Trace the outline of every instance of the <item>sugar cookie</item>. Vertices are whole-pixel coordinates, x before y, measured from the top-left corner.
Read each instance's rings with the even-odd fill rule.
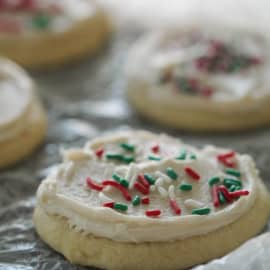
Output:
[[[0,146],[1,150],[0,155],[0,168],[11,165],[30,154],[41,142],[45,135],[47,127],[47,119],[42,106],[35,92],[35,88],[33,82],[21,68],[7,60],[1,58],[0,61]]]
[[[270,82],[268,74],[270,69],[269,52],[269,40],[256,33],[251,33],[224,28],[204,25],[206,26],[195,26],[185,29],[162,31],[148,35],[137,42],[131,50],[127,66],[128,88],[128,96],[130,101],[141,114],[153,120],[173,127],[198,131],[234,131],[257,127],[270,123],[270,110],[268,105],[270,101]]]
[[[108,36],[109,30],[109,23],[107,17],[95,1],[87,0],[60,0],[56,1],[52,0],[14,0],[16,1],[2,0],[0,8],[0,52],[2,56],[5,56],[26,67],[35,68],[47,67],[64,63],[68,61],[83,57],[88,54],[92,54],[103,45]]]
[[[246,240],[260,231],[266,223],[270,213],[269,195],[259,176],[252,158],[247,155],[242,155],[230,150],[207,146],[200,150],[165,135],[157,135],[141,131],[128,131],[89,142],[83,149],[76,149],[65,152],[64,161],[55,172],[48,176],[39,187],[37,194],[37,204],[34,215],[34,221],[37,231],[43,240],[74,263],[109,269],[183,269],[223,255],[242,244]]]

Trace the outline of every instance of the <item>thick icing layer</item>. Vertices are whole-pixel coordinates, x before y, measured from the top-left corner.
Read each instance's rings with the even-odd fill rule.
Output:
[[[130,86],[131,91],[136,90],[131,85],[136,85],[144,90],[147,86],[146,94],[157,103],[169,104],[184,108],[194,107],[194,110],[233,110],[243,111],[257,109],[270,99],[270,80],[268,75],[270,70],[269,51],[269,42],[261,36],[254,34],[221,28],[215,29],[213,27],[197,28],[195,27],[188,30],[181,30],[169,32],[162,32],[156,33],[144,38],[136,44],[130,54],[130,60],[127,69],[130,82]],[[228,51],[229,57],[225,57],[222,61],[217,58],[210,61],[212,68],[198,67],[198,60],[202,60],[212,54],[209,50],[213,50],[213,43],[224,46]],[[192,83],[187,85],[186,81],[182,82],[184,78]],[[168,80],[168,76],[173,76],[173,79]],[[215,61],[219,61],[217,65]],[[222,53],[217,56],[222,56]]]
[[[0,59],[0,126],[0,141],[7,139],[14,136],[23,129],[25,128],[25,120],[28,116],[34,99],[33,90],[33,85],[31,79],[26,75],[24,71],[14,64],[4,59]]]
[[[181,142],[164,135],[158,136],[150,133],[140,132],[127,132],[91,142],[82,150],[73,150],[65,153],[65,162],[40,185],[38,192],[38,204],[50,214],[55,214],[66,217],[71,226],[80,231],[122,242],[171,241],[197,235],[204,234],[233,222],[242,216],[253,206],[258,192],[257,187],[260,182],[257,171],[252,160],[249,156],[237,154],[210,146],[200,150],[189,147]],[[119,144],[124,142],[142,150],[140,154],[136,155],[136,163],[124,164],[96,157],[96,148],[113,149],[122,150],[117,148]],[[226,202],[218,206],[213,203],[213,187],[221,187],[225,184],[227,189],[232,188],[227,186],[226,177],[241,182],[241,190],[245,191],[247,196],[243,196],[233,199],[231,203]],[[105,184],[108,179],[112,180],[115,174],[128,182],[128,187],[124,189],[134,199],[137,194],[141,199],[140,204],[134,204],[130,201],[116,188]],[[149,174],[154,180],[149,189],[149,194],[143,194],[136,187],[140,175]],[[154,144],[160,145],[162,160],[149,160],[147,154]],[[125,205],[127,209],[112,209],[103,205],[112,202]],[[233,176],[224,165],[235,166],[236,174],[240,172],[241,176]],[[161,210],[160,215],[152,218],[147,216],[149,210]],[[219,177],[220,183],[210,187],[209,180],[215,177]],[[210,211],[207,215],[197,215],[193,212],[199,209]],[[181,215],[175,211],[171,204],[172,199],[181,210]],[[226,162],[216,158],[221,154],[230,155]],[[200,179],[196,179],[187,172],[187,168],[198,174]],[[97,190],[87,183],[88,176],[99,189]],[[192,190],[179,189],[184,185],[192,186]],[[145,196],[150,200],[149,204],[142,203]],[[184,157],[182,149],[189,149]],[[177,176],[170,174],[167,170],[172,170]],[[192,148],[193,155],[190,159],[189,152]],[[106,155],[107,149],[102,153]]]
[[[16,34],[37,34],[44,31],[55,32],[60,32],[65,31],[79,21],[86,19],[94,15],[97,11],[97,7],[93,1],[83,0],[60,0],[56,1],[52,0],[22,0],[11,2],[13,1],[4,0],[0,11],[0,32],[2,36]]]

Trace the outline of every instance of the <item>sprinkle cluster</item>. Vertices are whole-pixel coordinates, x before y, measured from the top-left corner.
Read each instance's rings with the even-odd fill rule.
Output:
[[[176,90],[186,94],[201,96],[206,98],[212,96],[214,89],[210,86],[200,81],[194,77],[188,76],[184,76],[174,75],[172,70],[170,70],[163,74],[163,75],[161,79],[161,83],[168,83],[168,82],[172,83],[172,84]]]
[[[216,159],[226,167],[224,171],[226,175],[222,181],[221,177],[215,176],[209,179],[208,183],[211,189],[214,207],[219,207],[227,203],[232,203],[236,199],[237,199],[241,196],[245,196],[249,194],[249,191],[242,189],[241,171],[235,169],[236,165],[232,160],[236,154],[236,153],[232,151],[227,153],[218,155]]]
[[[117,163],[129,164],[133,162],[136,162],[136,146],[132,144],[128,143],[119,143],[118,146],[119,151],[115,152],[116,151],[108,151],[103,147],[101,147],[95,150],[95,156],[100,160],[105,159],[106,161],[119,162]],[[147,159],[153,161],[161,161],[163,157],[160,154],[160,145],[155,143],[156,144],[153,144],[149,150],[149,155],[148,153]],[[184,149],[183,148],[179,155],[175,157],[175,159],[180,160],[184,160],[188,158],[191,159],[196,159],[196,155],[193,153],[191,153]]]
[[[206,54],[200,57],[193,60],[189,63],[196,68],[198,72],[205,73],[216,73],[231,74],[247,70],[248,69],[262,64],[262,59],[255,56],[251,56],[241,53],[236,52],[235,50],[223,42],[216,40],[208,40],[207,43],[208,48]],[[215,90],[214,87],[199,79],[194,76],[179,74],[175,71],[179,68],[177,66],[166,70],[161,74],[160,81],[161,84],[168,84],[172,85],[172,89],[177,89],[176,93],[180,92],[185,94],[192,95],[200,96],[206,98],[208,98],[212,96]]]
[[[261,64],[261,60],[257,57],[252,57],[241,53],[237,53],[231,48],[223,42],[216,40],[210,40],[208,44],[209,47],[206,55],[195,59],[194,63],[197,69],[203,72],[214,73],[218,72],[227,73],[235,73],[249,68]]]
[[[95,151],[95,154],[98,159],[102,159],[104,156],[106,160],[123,163],[129,164],[129,163],[137,161],[135,159],[135,151],[136,149],[134,145],[127,143],[121,143],[117,146],[123,151],[116,152],[118,153],[112,152],[105,152],[105,148],[101,147]]]
[[[52,18],[56,15],[62,13],[62,9],[58,4],[54,3],[50,4],[45,8],[39,5],[38,1],[34,0],[18,0],[14,1],[6,0],[0,0],[0,11],[9,12],[20,13],[26,12],[31,14],[29,21],[25,26],[30,26],[35,29],[42,30],[49,28],[51,23]],[[24,26],[22,21],[15,17],[9,16],[4,16],[0,18],[0,32],[11,33],[19,33],[23,31]]]
[[[191,194],[194,185],[203,179],[199,172],[187,163],[183,169],[183,175],[181,172],[181,179],[183,176],[190,181],[182,181],[179,184],[180,177],[173,167],[168,167],[163,171],[157,171],[149,173],[145,172],[139,172],[133,180],[126,176],[124,177],[117,173],[113,173],[110,179],[103,179],[100,183],[89,177],[86,179],[86,183],[89,188],[98,192],[100,197],[104,202],[102,206],[114,209],[123,213],[128,211],[129,207],[137,207],[140,205],[146,205],[145,215],[149,217],[158,217],[162,215],[162,209],[151,208],[151,192],[157,191],[162,199],[166,199],[171,210],[174,215],[179,216],[182,212],[181,205],[177,202],[175,189],[179,189],[180,193]],[[217,155],[216,159],[224,169],[225,177],[214,176],[208,180],[209,190],[212,196],[213,207],[217,208],[223,205],[233,202],[240,197],[248,195],[249,191],[242,189],[241,173],[237,168],[237,164],[235,160],[236,153],[233,151]],[[211,207],[206,207],[199,202],[189,199],[184,206],[191,206],[191,215],[208,215],[211,211]],[[126,155],[117,153],[111,154],[106,152],[103,146],[95,151],[96,157],[100,160],[103,156],[108,160],[115,160],[126,163]],[[109,186],[121,194],[126,203],[119,202],[115,201],[108,197],[103,193],[104,189]],[[132,157],[135,162],[136,145],[127,143],[121,143],[117,145],[126,153],[133,153]],[[178,155],[174,157],[176,160],[197,159],[196,155],[184,149],[182,149]],[[160,152],[161,145],[155,144],[148,150],[156,155]],[[169,184],[168,191],[163,187],[163,183]],[[158,160],[163,159],[160,155]]]

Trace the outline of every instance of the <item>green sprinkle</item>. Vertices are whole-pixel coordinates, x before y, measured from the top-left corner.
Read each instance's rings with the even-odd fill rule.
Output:
[[[135,146],[131,144],[125,143],[121,143],[120,146],[121,147],[125,150],[133,152],[135,151]]]
[[[178,79],[178,85],[180,89],[181,90],[187,92],[188,92],[192,91],[192,87],[190,87],[190,86],[186,79],[181,77]]]
[[[127,205],[119,203],[115,203],[114,205],[114,209],[123,211],[127,211],[128,207]]]
[[[178,160],[185,160],[186,158],[187,153],[185,149],[183,149],[178,157],[175,158]]]
[[[240,186],[232,185],[229,189],[230,192],[237,191],[237,190],[241,190],[243,188]]]
[[[161,159],[161,158],[157,156],[149,155],[148,158],[149,160],[160,161]]]
[[[233,185],[235,185],[241,187],[242,187],[242,183],[241,181],[229,178],[224,178],[224,181],[223,182],[226,187],[229,188]]]
[[[234,60],[234,65],[239,69],[247,67],[248,61],[247,62],[245,57],[238,56],[238,57],[236,56]]]
[[[127,163],[133,162],[136,159],[132,156],[124,156],[121,154],[112,154],[108,153],[107,155],[106,153],[106,158],[109,159],[113,159]]]
[[[223,192],[218,192],[219,203],[220,202],[222,204],[226,203],[226,200],[223,194],[221,193]]]
[[[218,177],[213,177],[209,179],[208,182],[209,186],[212,186],[220,182],[220,178]]]
[[[195,160],[197,159],[197,156],[195,154],[191,154],[190,157],[190,159]]]
[[[121,161],[122,161],[124,157],[122,156],[124,155],[118,154],[112,154],[108,153],[107,155],[106,153],[106,158],[109,159],[115,159]]]
[[[171,179],[176,180],[178,177],[177,173],[170,167],[169,166],[166,170],[167,175],[171,178]]]
[[[120,183],[121,181],[121,177],[117,174],[113,174],[112,177],[113,179]]]
[[[181,184],[179,187],[180,190],[184,191],[188,191],[192,190],[192,185],[190,184]]]
[[[139,205],[141,200],[139,196],[136,195],[133,199],[132,202],[133,206],[135,206]]]
[[[155,179],[149,174],[145,173],[144,176],[146,180],[147,180],[150,185],[154,185],[155,183]]]
[[[200,208],[198,209],[193,209],[192,212],[193,215],[206,215],[210,213],[211,211],[211,209],[209,208]]]
[[[130,163],[136,160],[135,159],[135,158],[131,156],[123,156],[122,161],[124,161],[126,163]]]
[[[229,191],[232,192],[236,191],[237,187],[236,185],[232,185],[229,187]]]
[[[228,174],[236,177],[240,177],[241,175],[240,171],[234,169],[228,168],[225,170],[226,174]]]
[[[128,188],[129,186],[129,182],[125,179],[121,179],[120,184],[125,187]]]
[[[39,14],[35,15],[32,19],[32,22],[35,27],[36,28],[40,29],[44,29],[48,28],[48,27],[50,23],[50,17],[45,14]]]
[[[129,183],[126,179],[122,178],[117,174],[113,174],[112,177],[114,180],[115,180],[123,186],[127,188],[128,188],[129,184]]]

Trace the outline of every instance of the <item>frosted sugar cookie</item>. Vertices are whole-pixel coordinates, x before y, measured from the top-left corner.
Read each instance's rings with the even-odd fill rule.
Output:
[[[0,168],[11,165],[16,162],[24,158],[32,152],[41,142],[44,138],[47,128],[47,119],[42,106],[35,92],[35,88],[33,82],[21,68],[5,59],[1,58],[0,61],[0,146],[1,150],[0,155]]]
[[[0,51],[1,55],[5,56],[26,67],[36,68],[51,66],[59,64],[82,57],[88,54],[92,54],[102,46],[108,36],[109,30],[109,24],[106,16],[95,2],[90,0],[14,0],[16,1],[3,0],[0,4]]]
[[[138,41],[131,50],[127,67],[128,87],[128,96],[130,101],[141,114],[153,120],[173,127],[199,131],[230,131],[247,129],[269,124],[270,120],[270,111],[268,105],[270,101],[270,82],[268,74],[270,69],[269,54],[269,41],[261,35],[219,27],[207,26],[194,26],[186,29],[170,30],[151,34]]]
[[[122,132],[90,142],[82,149],[75,149],[65,152],[63,163],[41,183],[37,193],[37,204],[34,214],[35,227],[42,239],[72,262],[107,269],[183,269],[223,255],[242,244],[246,240],[260,231],[266,223],[270,213],[269,195],[259,176],[253,160],[250,156],[237,153],[231,150],[219,149],[213,146],[207,146],[202,149],[194,148],[167,136],[138,131]],[[148,159],[153,152],[158,155],[160,159]],[[125,161],[127,154],[133,157],[132,161]]]

